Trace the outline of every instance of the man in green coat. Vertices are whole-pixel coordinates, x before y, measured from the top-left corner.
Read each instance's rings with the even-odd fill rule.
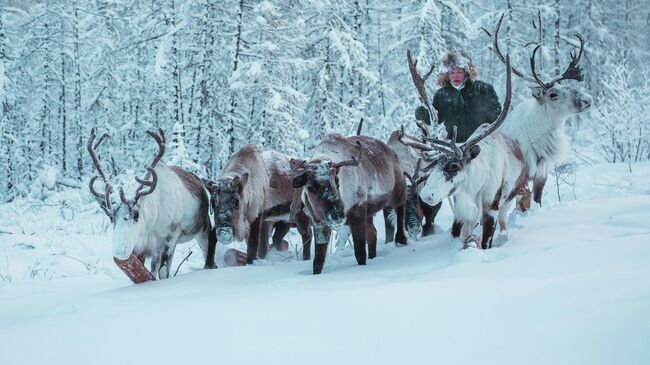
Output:
[[[432,106],[437,111],[439,122],[444,122],[450,136],[453,126],[457,126],[457,142],[464,142],[482,123],[491,123],[497,118],[501,111],[501,105],[494,89],[489,83],[477,80],[478,70],[469,57],[463,51],[448,52],[443,58],[438,79],[439,88],[434,95]],[[416,118],[430,125],[430,120],[427,110],[423,107],[419,107],[416,111]]]
[[[434,95],[432,105],[438,115],[438,121],[445,124],[448,135],[451,135],[454,126],[457,126],[457,142],[465,142],[479,126],[485,123],[491,123],[497,118],[501,111],[501,105],[494,89],[490,84],[477,80],[478,70],[469,57],[463,51],[450,51],[443,57],[438,78],[439,88]],[[442,204],[442,202],[435,206],[429,206],[420,199],[420,204],[425,220],[425,224],[423,228],[423,236],[433,234],[433,222]],[[427,124],[431,124],[428,112],[425,107],[421,106],[416,109],[416,119],[423,121]],[[451,231],[459,231],[461,227],[454,224]]]

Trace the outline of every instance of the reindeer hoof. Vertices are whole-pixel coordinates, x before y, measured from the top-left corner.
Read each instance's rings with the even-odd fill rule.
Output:
[[[247,254],[236,249],[230,248],[225,252],[224,256],[224,260],[227,266],[242,266],[246,265],[247,261]]]
[[[289,247],[289,243],[285,240],[278,244],[272,244],[271,247],[272,248],[278,251],[288,251]]]
[[[478,237],[474,235],[472,235],[467,238],[464,243],[463,249],[472,248],[482,249],[481,248],[480,241]]]

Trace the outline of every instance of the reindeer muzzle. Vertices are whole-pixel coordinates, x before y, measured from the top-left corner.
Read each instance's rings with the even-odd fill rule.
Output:
[[[143,283],[143,282],[155,280],[154,276],[134,254],[132,254],[125,260],[121,260],[115,257],[114,256],[114,261],[119,268],[136,284]]]
[[[233,232],[232,228],[220,228],[217,232],[217,241],[223,244],[228,244],[232,242],[233,240]]]
[[[344,225],[345,221],[345,217],[333,217],[329,215],[327,215],[325,220],[326,224],[332,228],[336,230],[340,228]]]
[[[578,99],[578,106],[577,104],[578,111],[583,111],[591,107],[593,102],[592,96],[588,95],[584,95]]]

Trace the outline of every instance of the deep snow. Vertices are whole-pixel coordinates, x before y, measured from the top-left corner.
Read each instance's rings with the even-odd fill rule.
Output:
[[[110,230],[86,191],[69,191],[49,197],[44,203],[26,199],[0,206],[0,232],[0,251],[0,364],[172,364],[211,363],[238,364],[258,362],[269,364],[397,363],[556,364],[650,364],[650,163],[631,165],[599,165],[577,169],[575,195],[563,185],[563,202],[558,202],[552,179],[547,188],[543,207],[511,219],[509,232],[496,240],[500,246],[484,252],[474,249],[460,250],[461,245],[449,237],[450,214],[445,208],[438,222],[439,234],[404,247],[381,246],[379,256],[364,267],[357,266],[349,247],[329,255],[323,276],[311,276],[311,262],[294,262],[290,253],[273,253],[272,258],[247,267],[223,268],[204,272],[198,247],[192,243],[177,247],[174,270],[191,247],[193,254],[175,278],[134,286],[111,263]]]

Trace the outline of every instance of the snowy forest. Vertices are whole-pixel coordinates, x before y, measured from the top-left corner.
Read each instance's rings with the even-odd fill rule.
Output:
[[[117,0],[36,1],[4,0],[0,4],[0,202],[31,194],[35,181],[80,185],[93,171],[84,145],[93,126],[109,133],[113,175],[140,168],[151,151],[144,130],[160,127],[170,136],[167,161],[214,178],[230,155],[248,142],[304,157],[327,132],[352,133],[362,118],[365,133],[384,139],[402,124],[414,129],[413,110],[420,103],[408,73],[405,52],[410,49],[424,68],[437,63],[447,50],[465,49],[478,66],[482,80],[492,83],[503,98],[503,66],[490,50],[490,40],[480,28],[493,29],[501,13],[506,14],[501,44],[519,68],[527,69],[533,42],[543,42],[542,66],[547,75],[560,73],[576,43],[573,33],[580,32],[587,41],[582,61],[585,77],[582,87],[593,95],[595,108],[589,115],[570,121],[569,132],[574,141],[572,159],[583,163],[639,161],[650,158],[650,62],[650,6],[647,0],[604,1],[586,0],[508,1],[380,0],[331,1],[179,0],[149,1]],[[525,82],[514,82],[514,104],[530,95]],[[430,81],[431,94],[437,86]]]
[[[283,364],[533,364],[650,365],[650,0],[0,0],[0,364]],[[416,108],[422,106],[417,72],[409,72],[408,50],[422,73],[436,66],[426,86],[429,100],[437,90],[440,70],[454,92],[477,76],[494,87],[490,94],[496,119],[456,145],[456,130],[444,141],[416,123]],[[512,76],[493,50],[491,37],[502,15],[498,44],[517,69],[528,73],[534,53],[538,78]],[[462,84],[451,85],[458,68],[444,68],[443,57],[451,50],[464,50]]]

